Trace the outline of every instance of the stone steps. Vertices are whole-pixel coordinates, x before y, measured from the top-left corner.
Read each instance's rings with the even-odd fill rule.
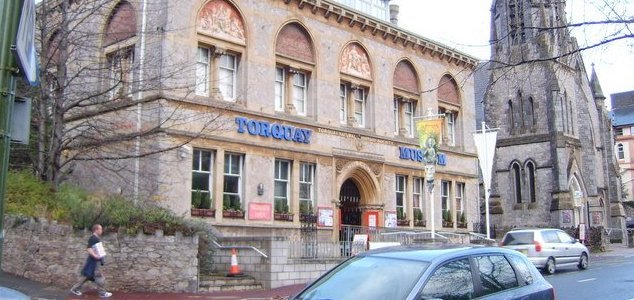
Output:
[[[247,275],[243,276],[233,277],[228,277],[222,274],[214,274],[212,275],[201,275],[199,283],[199,292],[209,292],[228,291],[232,291],[253,290],[262,289],[262,285],[256,281],[253,277]]]

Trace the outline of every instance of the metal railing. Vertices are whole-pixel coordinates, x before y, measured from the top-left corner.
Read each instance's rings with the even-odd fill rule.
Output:
[[[340,235],[341,241],[321,240],[308,243],[299,240],[295,241],[289,241],[289,258],[337,258],[348,257],[360,252],[365,251],[365,245],[357,245],[352,242],[354,236],[359,234],[368,235],[368,241],[371,243],[375,242],[384,243],[397,243],[403,245],[408,245],[427,242],[435,240],[445,242],[449,242],[461,244],[474,243],[495,243],[495,240],[486,238],[483,234],[475,233],[437,232],[433,234],[431,231],[419,229],[401,228],[373,227],[342,225],[340,228]]]
[[[265,258],[268,258],[268,254],[267,256],[264,252],[257,248],[252,246],[235,245],[231,246],[224,246],[218,243],[217,241],[213,240],[212,241],[212,242],[216,248],[221,249],[247,249],[252,250],[259,254]]]

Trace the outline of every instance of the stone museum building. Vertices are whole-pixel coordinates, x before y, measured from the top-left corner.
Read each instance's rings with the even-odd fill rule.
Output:
[[[565,1],[551,1],[497,0],[492,7],[491,49],[492,53],[488,73],[488,84],[484,90],[484,106],[485,120],[490,128],[499,128],[491,192],[490,209],[492,223],[505,230],[515,227],[553,227],[602,226],[608,228],[623,228],[623,208],[621,203],[619,174],[614,152],[613,132],[603,93],[595,69],[589,79],[575,39],[571,37],[565,26]],[[541,31],[535,28],[552,28]]]
[[[155,134],[133,140],[122,147],[134,154],[124,161],[103,159],[73,162],[71,179],[94,190],[125,195],[133,199],[153,201],[183,216],[201,218],[227,236],[285,236],[296,239],[304,222],[314,217],[321,238],[337,241],[341,225],[430,229],[433,214],[437,231],[468,232],[479,219],[477,156],[471,134],[475,125],[473,77],[476,59],[397,26],[397,7],[390,8],[387,0],[202,0],[124,1],[105,1],[83,37],[92,44],[77,50],[74,55],[90,57],[106,69],[82,88],[103,90],[99,105],[111,104],[115,109],[96,117],[112,121],[114,129],[131,134],[154,130]],[[440,153],[436,169],[433,199],[425,186],[424,168],[415,125],[420,116],[444,114]],[[110,148],[77,149],[78,153],[114,151]],[[539,173],[545,166],[535,164]]]

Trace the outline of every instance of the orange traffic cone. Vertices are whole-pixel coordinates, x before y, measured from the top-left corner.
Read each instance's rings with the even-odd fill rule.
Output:
[[[237,252],[235,248],[233,248],[231,252],[231,265],[228,274],[228,276],[238,276],[243,275],[238,264],[237,257]]]

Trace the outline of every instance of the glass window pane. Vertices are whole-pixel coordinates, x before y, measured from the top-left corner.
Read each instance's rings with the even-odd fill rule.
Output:
[[[226,193],[235,193],[235,194],[239,193],[239,177],[235,176],[224,175],[224,186],[223,191]]]
[[[287,180],[289,179],[289,167],[290,163],[287,161],[281,161],[280,166],[280,179]]]
[[[275,197],[282,197],[286,198],[287,196],[287,183],[285,182],[279,181],[275,181],[274,194]]]
[[[311,199],[310,186],[311,188],[310,184],[302,183],[300,183],[300,187],[299,196],[300,199]]]
[[[201,170],[209,172],[211,169],[211,152],[209,151],[200,151],[201,159]]]
[[[461,259],[461,260],[450,262],[436,270],[430,278],[423,289],[422,294],[422,298],[456,299],[470,299],[475,298],[475,294],[471,271],[470,264],[468,259]]]
[[[508,257],[515,267],[517,271],[519,276],[523,277],[523,280],[528,284],[532,284],[534,280],[532,272],[530,271],[530,267],[529,267],[524,259],[518,256],[514,255],[513,255],[508,256]]]
[[[518,286],[518,282],[514,270],[504,256],[500,255],[492,255],[488,256],[483,256],[475,257],[476,266],[478,268],[484,294],[491,294]]]
[[[278,110],[283,110],[284,96],[284,82],[285,70],[282,68],[276,68],[275,90],[275,108]]]
[[[209,189],[210,174],[209,173],[205,173],[193,172],[192,175],[192,190],[199,190],[208,191]]]
[[[192,166],[192,170],[199,170],[200,160],[200,150],[194,150],[193,153]]]

